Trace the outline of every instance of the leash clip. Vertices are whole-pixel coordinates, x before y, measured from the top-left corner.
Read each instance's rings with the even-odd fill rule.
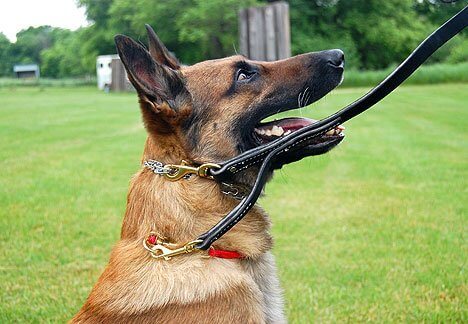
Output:
[[[191,174],[195,174],[199,176],[204,178],[213,179],[213,176],[209,175],[209,170],[213,168],[221,168],[221,166],[217,164],[213,163],[205,163],[197,167],[190,166],[186,160],[182,160],[181,165],[169,164],[164,167],[170,170],[168,171],[170,172],[164,173],[164,176],[171,181],[176,181],[187,176]]]
[[[173,244],[163,242],[162,240],[158,239],[154,242],[150,242],[150,237],[155,235],[152,232],[149,237],[143,240],[143,245],[146,250],[150,252],[151,256],[156,259],[160,259],[169,260],[174,256],[191,253],[198,249],[196,247],[197,244],[202,242],[202,240],[197,240],[191,241],[187,243],[184,246],[177,248],[172,249],[168,246]]]

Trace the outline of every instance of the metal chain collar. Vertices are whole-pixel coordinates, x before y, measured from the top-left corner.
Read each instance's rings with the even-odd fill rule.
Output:
[[[167,174],[171,172],[171,169],[168,168],[164,166],[161,162],[153,160],[146,160],[148,161],[144,161],[143,165],[147,168],[154,172],[155,174],[164,175],[162,174]]]
[[[165,176],[171,180],[185,179],[186,180],[190,179],[192,174],[199,174],[199,171],[195,172],[198,168],[189,167],[186,161],[182,161],[182,165],[180,166],[173,165],[171,164],[165,165],[161,162],[154,160],[146,160],[142,165],[156,174]],[[247,192],[244,188],[230,183],[222,182],[221,185],[221,192],[226,195],[230,196],[238,200],[242,199],[246,196]],[[182,167],[190,170],[190,173],[186,173],[176,179],[174,175],[181,170],[174,167]]]

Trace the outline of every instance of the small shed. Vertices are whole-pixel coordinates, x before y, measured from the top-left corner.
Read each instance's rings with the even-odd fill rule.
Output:
[[[13,66],[13,71],[15,74],[16,78],[39,78],[40,76],[39,64],[18,64]]]
[[[118,55],[114,54],[115,55],[101,55],[97,57],[96,62],[97,83],[99,90],[110,89],[112,81],[112,70],[111,63],[113,59],[119,59]]]

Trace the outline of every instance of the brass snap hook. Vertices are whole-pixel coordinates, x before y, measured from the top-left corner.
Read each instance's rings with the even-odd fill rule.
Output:
[[[164,176],[168,179],[172,181],[176,181],[180,179],[189,174],[198,174],[198,168],[196,167],[189,166],[185,160],[182,160],[182,161],[181,165],[168,164],[164,166],[169,169],[169,172],[164,174]]]
[[[151,256],[156,259],[160,259],[169,260],[174,256],[191,253],[197,250],[196,245],[202,242],[202,240],[197,240],[191,241],[187,243],[183,246],[178,248],[171,248],[168,246],[173,244],[161,242],[163,241],[157,241],[154,245],[150,244],[146,238],[143,242],[144,248],[149,251]]]
[[[176,181],[182,178],[187,175],[191,174],[195,174],[199,176],[204,178],[213,179],[213,177],[209,173],[210,168],[222,168],[218,164],[212,163],[207,163],[203,164],[198,167],[189,166],[186,160],[182,160],[181,165],[169,164],[164,166],[170,170],[170,171],[164,174],[166,178],[172,181]]]
[[[210,179],[213,179],[213,176],[209,174],[209,170],[212,169],[220,169],[221,167],[220,165],[213,163],[204,163],[198,167],[198,176]]]

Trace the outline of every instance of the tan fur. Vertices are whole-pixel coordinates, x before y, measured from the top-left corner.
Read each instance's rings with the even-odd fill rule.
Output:
[[[222,310],[222,322],[262,322],[261,293],[253,278],[243,271],[240,260],[227,260],[203,257],[201,253],[179,256],[169,261],[153,260],[142,246],[142,242],[151,230],[155,230],[172,242],[186,242],[192,240],[212,226],[234,207],[237,202],[221,193],[216,183],[210,180],[193,177],[189,180],[172,182],[143,168],[131,181],[126,212],[122,228],[121,239],[112,252],[109,263],[82,309],[74,318],[73,322],[141,322],[147,321],[166,322],[164,319],[188,320],[198,322],[212,322],[212,314]],[[271,238],[268,233],[269,222],[266,216],[260,208],[256,207],[239,224],[216,243],[217,248],[238,251],[248,257],[257,258],[271,248]],[[164,139],[164,145],[158,145],[152,137],[148,138],[143,159],[163,157],[174,162],[185,157],[177,144],[170,144],[173,135]],[[186,306],[183,312],[180,312],[182,305]],[[238,305],[231,310],[229,305]],[[212,309],[205,312],[201,309]]]

